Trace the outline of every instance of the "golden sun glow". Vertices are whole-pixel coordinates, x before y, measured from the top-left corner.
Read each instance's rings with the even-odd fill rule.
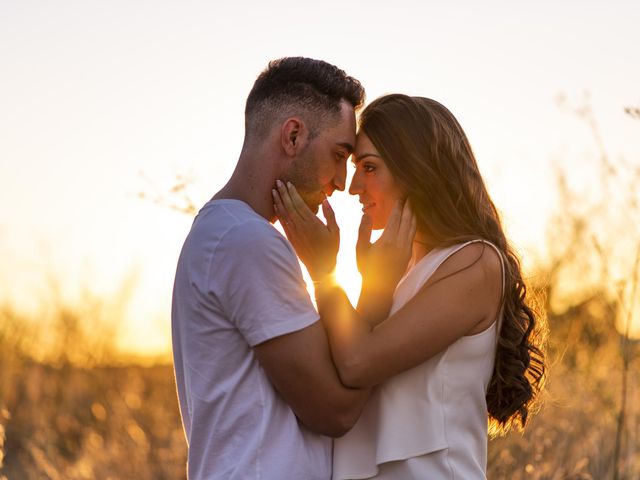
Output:
[[[328,37],[321,28],[294,21],[270,3],[252,5],[252,16],[233,3],[213,2],[186,7],[166,2],[152,11],[154,29],[140,30],[138,20],[149,16],[146,5],[134,2],[62,7],[28,2],[7,2],[0,19],[0,43],[14,47],[5,51],[0,103],[8,114],[0,117],[0,182],[11,207],[0,211],[0,300],[27,308],[47,287],[46,277],[55,276],[71,297],[86,284],[105,297],[130,275],[139,277],[117,341],[127,350],[166,352],[170,344],[169,312],[175,264],[193,217],[140,199],[136,193],[149,189],[158,194],[171,191],[175,175],[193,178],[190,203],[200,206],[229,179],[242,144],[244,102],[254,80],[270,59],[299,54],[328,60],[358,78],[366,88],[368,102],[390,91],[428,96],[447,104],[465,129],[497,205],[508,220],[511,236],[524,255],[524,264],[530,267],[532,254],[543,242],[550,215],[564,208],[555,196],[554,170],[559,158],[574,180],[587,170],[584,159],[601,148],[582,123],[557,106],[557,97],[574,98],[586,90],[610,158],[635,162],[640,146],[637,120],[624,113],[624,108],[637,106],[639,63],[628,60],[636,57],[637,6],[631,1],[613,8],[580,9],[580,22],[571,3],[554,6],[552,16],[545,7],[530,10],[523,25],[520,10],[499,2],[476,9],[470,3],[464,11],[483,21],[462,21],[458,5],[411,2],[402,23],[388,24],[395,6],[347,2],[337,17],[332,8],[316,10],[317,26],[331,22],[343,35]],[[337,277],[355,304],[360,284],[353,251],[360,214],[356,199],[338,191],[332,198],[343,234]],[[268,29],[269,41],[259,44],[236,28],[238,21],[259,35]],[[608,25],[617,35],[593,35],[593,25]],[[527,41],[544,28],[543,42]],[[439,18],[426,32],[423,18]],[[585,181],[578,191],[593,192],[592,185]],[[383,30],[390,35],[373,37],[368,33]],[[428,47],[448,37],[441,49]],[[367,37],[366,49],[349,47],[362,44],[363,35]],[[475,71],[473,82],[462,72]],[[243,62],[237,62],[236,52],[243,51]],[[291,38],[301,39],[292,47]]]
[[[361,276],[357,269],[353,267],[356,265],[355,252],[351,254],[345,252],[341,259],[347,261],[339,263],[336,269],[336,279],[345,291],[352,305],[356,306],[361,288],[362,280]]]

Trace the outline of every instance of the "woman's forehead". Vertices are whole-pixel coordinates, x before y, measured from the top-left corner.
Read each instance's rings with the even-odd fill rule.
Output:
[[[356,150],[357,152],[365,149],[369,151],[377,152],[374,145],[369,138],[364,132],[360,131],[357,135],[356,140]]]

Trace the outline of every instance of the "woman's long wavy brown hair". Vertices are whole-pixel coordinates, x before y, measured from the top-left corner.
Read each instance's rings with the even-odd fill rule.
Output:
[[[519,259],[509,244],[503,230],[498,212],[487,191],[466,135],[456,119],[449,110],[439,103],[428,98],[391,94],[376,99],[361,114],[359,120],[360,131],[365,133],[380,153],[396,181],[406,189],[418,222],[418,228],[436,248],[474,239],[484,239],[494,244],[500,251],[504,260],[505,289],[503,297],[503,318],[496,352],[495,365],[486,396],[489,419],[489,430],[492,435],[504,433],[514,427],[523,428],[543,386],[546,375],[545,354],[546,321],[544,316],[535,311],[522,275]]]

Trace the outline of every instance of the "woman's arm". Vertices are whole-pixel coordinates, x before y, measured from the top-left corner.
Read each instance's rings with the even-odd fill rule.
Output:
[[[356,312],[346,312],[344,292],[336,285],[329,282],[319,285],[316,294],[320,313],[327,332],[333,357],[343,383],[352,387],[373,386],[396,374],[418,365],[443,350],[463,336],[478,333],[489,327],[498,316],[501,293],[501,269],[499,257],[492,249],[483,250],[483,245],[471,244],[450,257],[436,272],[432,280],[401,309],[372,329]]]

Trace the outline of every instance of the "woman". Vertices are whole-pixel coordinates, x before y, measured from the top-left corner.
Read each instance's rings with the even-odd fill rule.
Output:
[[[358,264],[363,277],[363,288],[356,312],[350,308],[343,291],[327,276],[315,279],[317,300],[338,372],[345,385],[356,388],[375,387],[362,415],[352,430],[334,443],[334,479],[485,478],[488,424],[492,434],[504,432],[515,426],[523,427],[544,380],[543,323],[527,302],[526,289],[518,260],[505,237],[496,209],[487,192],[465,133],[449,110],[431,99],[394,94],[378,98],[361,113],[354,162],[356,169],[349,191],[360,198],[364,212],[358,244]],[[308,252],[326,249],[328,235],[317,235],[322,224],[311,219],[293,187],[279,189],[275,208],[294,247],[305,251],[304,262],[322,261]],[[380,240],[371,246],[368,241],[371,229],[386,228]],[[329,232],[338,230],[331,215],[327,216]]]

